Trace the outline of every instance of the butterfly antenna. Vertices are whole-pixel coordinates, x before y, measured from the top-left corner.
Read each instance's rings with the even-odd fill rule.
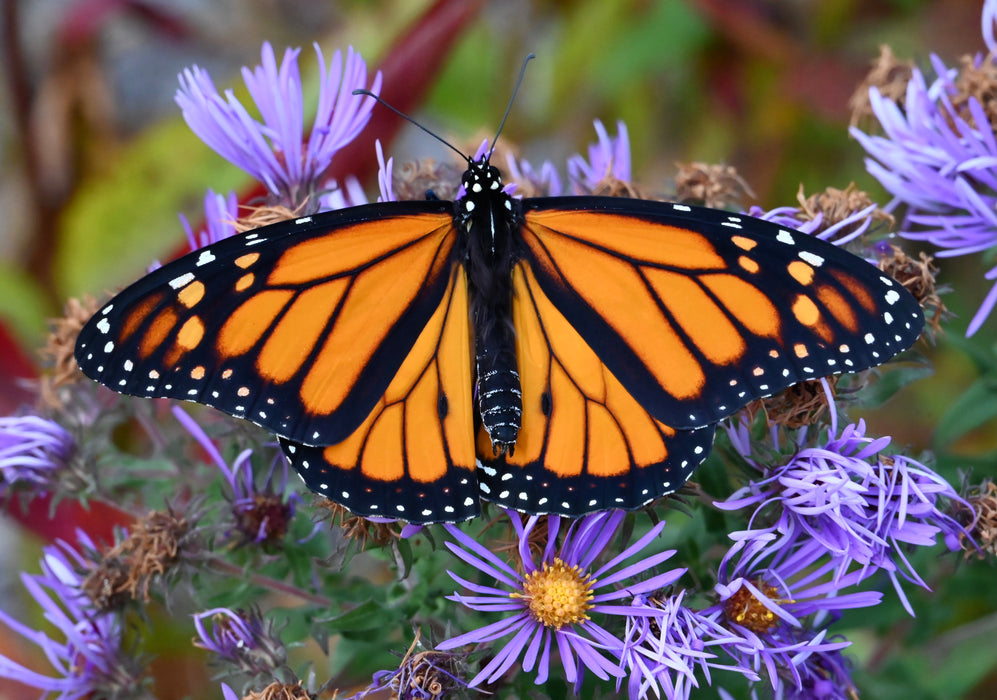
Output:
[[[470,162],[470,158],[453,145],[411,117],[385,101],[377,95],[365,89],[355,89],[351,94],[358,95],[364,95],[373,98],[376,102],[390,110],[443,144],[458,154],[462,160]]]
[[[491,148],[488,154],[489,160],[494,151],[497,140],[503,129],[521,85],[524,79],[527,66],[530,60],[535,59],[535,54],[531,53],[524,59],[520,73],[508,104],[498,129],[492,141]]]

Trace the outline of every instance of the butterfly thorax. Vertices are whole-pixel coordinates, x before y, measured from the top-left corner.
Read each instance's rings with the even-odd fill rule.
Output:
[[[522,406],[512,318],[512,269],[519,256],[516,236],[521,218],[519,203],[503,191],[500,172],[484,157],[471,163],[461,179],[466,194],[455,202],[455,215],[464,245],[462,253],[468,276],[471,318],[474,329],[477,378],[476,389],[482,423],[489,435],[496,453],[512,452],[519,432]]]

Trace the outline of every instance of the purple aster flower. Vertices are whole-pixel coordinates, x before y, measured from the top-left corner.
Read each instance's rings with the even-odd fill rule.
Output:
[[[732,660],[725,648],[734,645],[746,645],[748,641],[724,627],[716,621],[718,614],[704,615],[685,606],[683,601],[685,594],[683,590],[676,595],[663,598],[655,596],[646,601],[639,596],[633,603],[650,605],[660,611],[656,616],[644,615],[628,617],[624,648],[620,658],[620,665],[628,671],[628,694],[631,699],[650,697],[650,693],[673,700],[688,698],[693,688],[699,688],[698,672],[708,684],[712,684],[711,668],[738,672],[754,682],[760,677],[748,667],[737,663],[720,663],[718,653],[723,653],[725,662]],[[617,678],[617,692],[622,684],[622,678]]]
[[[0,417],[0,495],[13,484],[22,483],[41,490],[53,487],[57,481],[59,473],[64,469],[75,450],[75,442],[70,434],[58,424],[39,416],[27,415],[14,417]]]
[[[840,577],[858,563],[863,578],[882,568],[887,572],[907,610],[913,614],[897,576],[926,588],[904,553],[906,546],[932,546],[940,532],[948,543],[968,534],[956,520],[941,510],[942,498],[964,503],[949,483],[924,465],[905,456],[881,454],[892,439],[866,437],[864,421],[846,426],[838,436],[834,404],[828,442],[821,446],[804,447],[805,431],[801,431],[798,451],[787,463],[764,468],[750,458],[752,448],[744,424],[727,428],[733,444],[762,475],[715,506],[728,511],[754,507],[750,522],[772,522],[771,526],[753,531],[780,536],[771,549],[785,548],[802,539],[816,542],[837,567]]]
[[[527,192],[526,196],[559,196],[563,194],[563,189],[560,175],[556,167],[551,161],[545,160],[538,170],[530,163],[524,159],[518,159],[509,153],[507,163],[509,178]]]
[[[341,186],[337,181],[333,180],[327,183],[325,188],[326,194],[321,195],[319,199],[321,210],[334,210],[368,203],[368,199],[356,177],[348,176]],[[393,188],[393,158],[385,159],[381,143],[378,139],[375,143],[376,156],[378,163],[378,178],[379,190],[377,202],[398,201]]]
[[[258,609],[233,611],[225,608],[216,608],[193,615],[194,623],[197,634],[193,644],[212,653],[222,661],[232,664],[250,675],[265,674],[272,676],[286,664],[286,650],[276,631],[272,620],[265,619]],[[212,623],[210,632],[204,623],[208,619]]]
[[[251,458],[253,451],[249,449],[243,450],[229,466],[213,442],[193,419],[179,407],[175,406],[172,410],[176,418],[195,439],[215,463],[223,474],[232,494],[230,500],[237,530],[243,540],[267,546],[280,542],[287,532],[301,498],[297,493],[287,493],[288,467],[286,461],[276,453],[262,487],[256,487]],[[278,464],[281,470],[278,477]]]
[[[588,194],[595,190],[607,179],[629,183],[632,177],[631,170],[630,145],[626,125],[622,120],[617,121],[617,136],[611,138],[600,120],[595,120],[594,124],[599,140],[588,148],[588,161],[581,155],[574,155],[568,159],[567,168],[569,179],[576,194]]]
[[[744,643],[727,645],[726,650],[743,665],[767,676],[773,688],[792,688],[804,693],[827,680],[830,667],[841,676],[833,680],[834,686],[843,693],[852,687],[846,666],[836,655],[851,642],[830,640],[827,635],[829,625],[838,618],[843,610],[875,606],[881,602],[882,594],[878,592],[841,593],[842,589],[855,585],[863,578],[861,570],[839,576],[832,561],[826,561],[824,546],[815,540],[801,541],[792,546],[782,545],[774,533],[745,532],[732,535],[736,541],[720,564],[716,589],[718,603],[701,614],[710,616],[744,639]]]
[[[592,620],[589,613],[614,616],[661,615],[660,611],[645,605],[639,606],[618,602],[651,593],[674,583],[686,569],[676,569],[656,574],[640,582],[635,577],[656,568],[676,553],[672,550],[646,555],[633,565],[623,566],[624,562],[642,552],[657,537],[665,525],[662,521],[606,564],[596,565],[596,560],[612,542],[626,513],[615,511],[595,513],[570,523],[559,548],[557,542],[563,519],[557,516],[547,516],[547,541],[538,563],[530,550],[530,536],[542,517],[530,516],[524,524],[516,511],[506,511],[517,533],[521,574],[476,540],[449,523],[444,526],[455,542],[447,542],[447,547],[462,560],[496,580],[496,585],[478,585],[452,572],[447,573],[473,595],[454,594],[451,599],[477,611],[505,613],[503,619],[436,645],[441,651],[469,644],[482,644],[513,635],[468,685],[495,682],[523,656],[523,670],[530,673],[536,667],[536,684],[544,684],[548,679],[552,646],[556,645],[567,681],[577,684],[585,667],[602,679],[624,673],[603,651],[618,658],[624,643]]]
[[[179,78],[181,86],[175,97],[189,126],[206,143],[218,153],[259,180],[279,202],[293,209],[315,193],[321,178],[338,150],[355,138],[368,122],[374,103],[373,98],[352,94],[355,89],[368,89],[366,63],[351,47],[344,62],[342,52],[336,51],[328,67],[319,48],[315,45],[320,71],[320,83],[317,113],[307,140],[304,135],[304,105],[297,59],[300,49],[287,49],[279,66],[270,43],[263,43],[261,65],[243,69],[243,78],[263,121],[255,120],[229,89],[222,97],[216,89],[207,72],[196,66],[185,70]],[[368,90],[375,93],[380,90],[381,76],[378,72]]]
[[[187,219],[181,213],[180,217],[187,236],[191,251],[197,250],[211,244],[234,235],[236,231],[234,224],[239,215],[237,195],[231,191],[226,197],[209,189],[204,199],[204,218],[207,228],[194,233]]]
[[[121,651],[123,632],[118,620],[113,614],[99,612],[81,589],[85,578],[76,572],[94,567],[76,549],[61,540],[54,545],[44,548],[40,574],[22,574],[21,579],[25,587],[41,608],[45,618],[55,629],[62,642],[44,631],[32,629],[0,609],[0,622],[12,632],[37,645],[52,666],[53,673],[49,675],[35,671],[0,655],[0,677],[14,680],[63,700],[72,700],[93,697],[140,697],[143,691],[139,679],[139,665]],[[80,531],[77,538],[85,549],[94,549],[93,543]]]
[[[851,132],[868,154],[867,169],[894,197],[889,208],[904,205],[908,208],[900,235],[910,239],[927,241],[938,247],[938,258],[978,253],[997,248],[997,142],[992,123],[976,96],[968,96],[959,109],[952,102],[958,91],[955,81],[958,71],[947,68],[937,56],[931,58],[938,77],[929,84],[923,72],[914,67],[903,107],[884,97],[875,87],[870,89],[871,106],[884,132],[884,136],[872,136],[853,128]],[[967,335],[975,333],[997,304],[997,266],[985,273],[985,279],[995,282],[968,326]],[[983,35],[992,54],[974,59],[977,67],[984,61],[994,61],[994,2],[990,0],[983,7]]]

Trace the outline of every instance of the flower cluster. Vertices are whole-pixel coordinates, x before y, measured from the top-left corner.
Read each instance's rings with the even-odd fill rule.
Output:
[[[124,649],[124,631],[120,621],[114,614],[99,610],[84,592],[85,577],[78,572],[93,570],[95,564],[68,543],[60,542],[44,548],[40,574],[21,574],[22,583],[42,611],[47,622],[62,636],[62,640],[22,623],[0,609],[0,622],[15,634],[38,646],[52,667],[50,676],[33,670],[0,655],[0,677],[10,678],[47,693],[58,693],[63,700],[72,700],[97,696],[129,698],[142,696],[141,671],[142,665]],[[93,542],[82,532],[77,535],[84,551],[96,549]]]
[[[870,135],[854,127],[851,132],[868,154],[867,169],[894,197],[888,208],[906,207],[900,235],[913,240],[927,241],[937,247],[940,258],[980,253],[997,248],[997,105],[991,97],[997,87],[997,43],[994,39],[994,26],[997,21],[997,2],[986,0],[982,16],[983,38],[989,53],[964,57],[961,69],[948,68],[937,55],[930,59],[936,76],[932,81],[918,67],[911,68],[904,98],[899,103],[884,95],[876,84],[869,88],[869,104],[884,134]],[[984,276],[994,284],[969,324],[966,335],[977,332],[997,304],[997,267],[993,267]]]
[[[265,185],[270,195],[288,207],[315,195],[319,184],[337,152],[356,137],[368,122],[375,102],[370,97],[355,95],[354,90],[368,88],[366,63],[351,47],[344,61],[342,52],[336,51],[328,67],[319,48],[315,45],[320,71],[320,89],[317,113],[306,139],[304,132],[304,103],[296,49],[287,49],[279,66],[270,43],[264,43],[261,66],[243,69],[243,78],[262,119],[255,119],[230,91],[220,95],[207,72],[196,66],[182,72],[176,99],[190,128],[215,151]],[[381,76],[378,72],[368,89],[375,94],[380,90]]]

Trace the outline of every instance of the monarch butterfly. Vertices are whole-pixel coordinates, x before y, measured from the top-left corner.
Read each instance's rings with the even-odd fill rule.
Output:
[[[277,435],[287,458],[310,488],[362,515],[393,517],[420,523],[463,520],[479,513],[479,497],[524,512],[575,515],[607,508],[633,509],[679,488],[708,454],[717,422],[749,403],[799,381],[879,365],[916,341],[925,322],[918,304],[904,288],[867,262],[819,239],[744,215],[657,201],[590,196],[517,199],[507,195],[489,153],[468,160],[457,201],[436,200],[372,203],[263,227],[210,245],[151,272],[119,294],[84,326],[75,353],[84,374],[122,393],[196,401],[255,422]]]

